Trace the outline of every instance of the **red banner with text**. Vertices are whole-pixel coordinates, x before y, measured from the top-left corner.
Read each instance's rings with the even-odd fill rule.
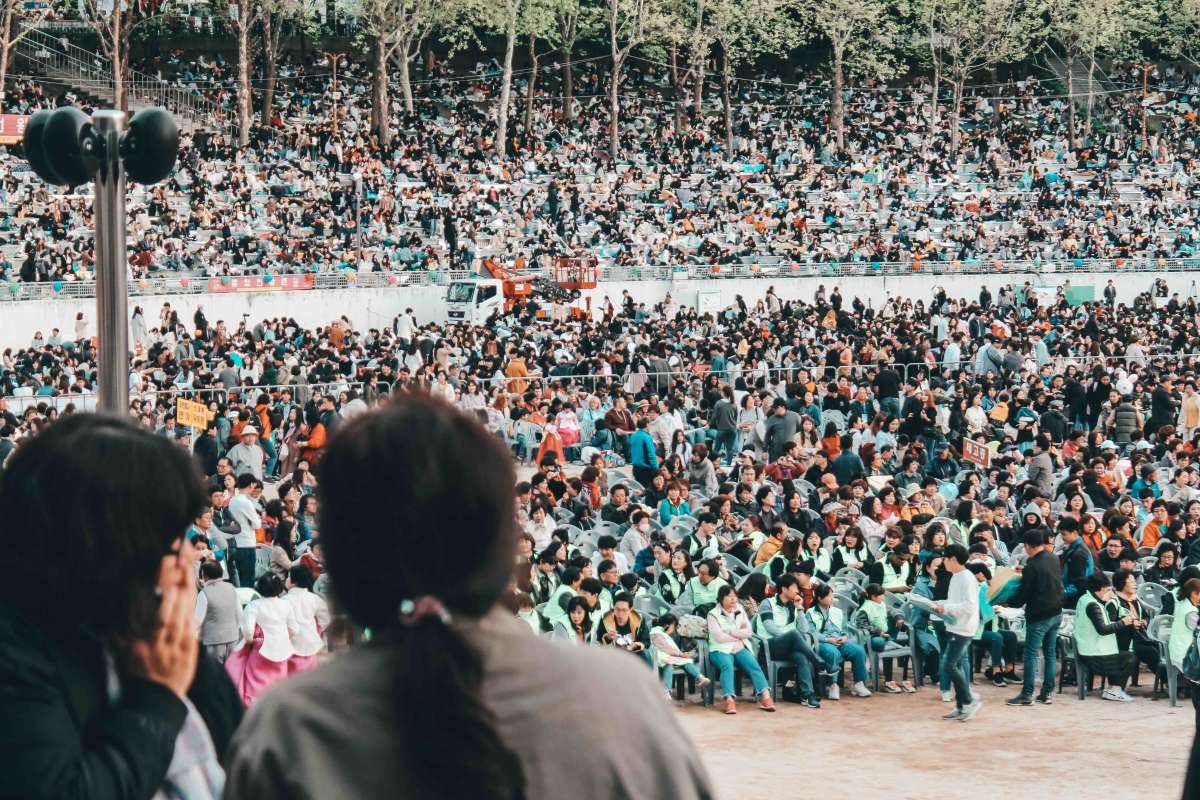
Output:
[[[280,275],[264,276],[257,276],[230,276],[210,278],[208,283],[209,291],[216,293],[243,292],[287,291],[312,290],[315,278],[311,275]]]

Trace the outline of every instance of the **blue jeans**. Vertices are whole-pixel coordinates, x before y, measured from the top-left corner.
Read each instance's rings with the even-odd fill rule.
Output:
[[[955,691],[956,706],[960,710],[971,702],[971,694],[969,684],[969,674],[966,659],[973,638],[946,632],[947,648],[940,667],[941,676],[947,676]]]
[[[274,443],[272,434],[271,436],[260,438],[260,445],[267,459],[264,470],[264,477],[269,478],[274,475],[279,462],[278,451]]]
[[[800,632],[794,629],[784,634],[771,638],[768,643],[769,657],[774,661],[789,661],[795,666],[797,673],[797,684],[803,696],[808,697],[815,693],[813,682],[812,662],[816,657]]]
[[[1034,694],[1037,663],[1039,652],[1044,655],[1044,672],[1042,694],[1049,695],[1055,683],[1056,667],[1056,649],[1058,632],[1061,622],[1061,614],[1057,614],[1050,618],[1027,624],[1024,651],[1024,670],[1022,694],[1031,698]]]
[[[661,668],[661,675],[663,683],[669,692],[673,687],[674,678],[677,670],[681,670],[686,674],[698,679],[700,676],[699,668],[693,663],[689,663],[678,666],[667,664]]]
[[[864,648],[855,642],[848,640],[839,646],[828,642],[821,642],[819,646],[820,657],[826,662],[827,671],[833,673],[840,672],[840,668],[843,661],[850,661],[852,668],[852,675],[855,682],[863,682],[867,679],[866,652]]]
[[[725,464],[730,464],[737,457],[738,445],[741,432],[735,429],[726,431],[717,431],[715,440],[713,444],[712,452],[714,455],[722,450],[724,451],[723,460]]]
[[[880,410],[889,416],[895,417],[899,417],[901,409],[900,401],[898,397],[890,397],[879,400]]]
[[[1011,630],[984,630],[980,639],[981,644],[987,648],[990,656],[990,667],[999,668],[1003,662],[1011,666],[1015,665],[1016,635]]]
[[[939,643],[939,689],[944,692],[952,689],[952,683],[950,679],[950,674],[947,670],[942,668],[946,663],[950,635],[945,631],[944,624],[938,623],[935,628]],[[967,651],[962,657],[964,673],[969,676],[971,672],[969,646]]]
[[[709,657],[713,664],[717,666],[720,674],[720,682],[723,697],[733,696],[735,692],[734,687],[735,667],[740,668],[750,677],[756,696],[768,688],[768,683],[757,661],[748,649],[744,648],[733,655],[712,651]]]

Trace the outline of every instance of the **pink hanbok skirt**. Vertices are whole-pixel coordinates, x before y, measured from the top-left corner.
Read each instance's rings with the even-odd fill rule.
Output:
[[[289,673],[289,661],[276,662],[265,658],[261,654],[263,635],[261,629],[256,626],[254,639],[249,643],[230,653],[225,662],[225,668],[231,677],[244,704],[248,707],[273,684],[287,677]]]

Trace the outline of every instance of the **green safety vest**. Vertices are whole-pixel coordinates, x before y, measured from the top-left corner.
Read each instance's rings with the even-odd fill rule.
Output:
[[[845,632],[843,611],[835,605],[831,606],[827,611],[816,604],[808,612],[809,617],[820,638],[824,635],[824,629],[827,622],[831,624],[838,629],[840,636]]]
[[[800,558],[803,560],[812,560],[814,564],[814,572],[819,574],[822,573],[827,576],[831,575],[832,564],[831,555],[823,548],[818,550],[817,555],[813,556],[808,550],[802,551]]]
[[[893,568],[889,558],[885,557],[882,560],[883,567],[882,586],[885,590],[893,587],[908,586],[905,573],[909,571],[911,562],[904,562],[900,570]]]
[[[765,600],[760,606],[754,621],[754,629],[756,636],[765,641],[769,641],[773,637],[767,630],[763,622],[765,614],[770,613],[773,623],[780,628],[786,628],[790,625],[795,627],[798,620],[796,606],[786,606],[774,597]],[[793,617],[789,623],[789,616]]]
[[[740,615],[745,613],[739,604],[734,611],[734,619],[730,619],[720,608],[715,608],[709,612],[709,618],[711,619],[715,617],[720,627],[726,632],[730,633],[738,627],[735,623],[736,618]],[[734,642],[719,642],[714,640],[710,634],[709,641],[710,651],[728,654],[732,653],[734,646]]]
[[[662,575],[665,575],[667,582],[670,586],[672,593],[672,603],[678,602],[682,594],[683,586],[673,570],[669,570]],[[665,599],[662,594],[661,587],[656,585],[660,598]]]
[[[543,615],[552,626],[559,620],[565,617],[567,613],[564,607],[565,603],[561,601],[565,595],[568,599],[577,595],[576,592],[568,585],[560,585],[553,592],[547,602]]]
[[[692,588],[692,596],[695,607],[707,604],[715,604],[717,601],[717,593],[721,587],[727,585],[727,582],[719,576],[710,581],[706,587],[701,582],[698,576],[690,579],[689,584]]]
[[[755,568],[754,572],[770,577],[771,573],[772,565],[778,561],[783,561],[786,566],[787,561],[787,557],[778,552],[761,565]]]
[[[1100,606],[1102,615],[1107,616],[1107,610],[1091,592],[1086,592],[1079,600],[1076,607],[1075,635],[1077,651],[1081,656],[1102,656],[1115,655],[1118,651],[1117,637],[1113,634],[1101,634],[1095,627],[1087,613],[1089,606],[1096,605]]]
[[[1186,597],[1177,601],[1174,612],[1168,644],[1169,660],[1178,667],[1182,666],[1182,662],[1191,646],[1194,636],[1194,629],[1188,626],[1188,616],[1198,610]]]
[[[888,630],[887,609],[881,602],[867,600],[862,603],[859,609],[866,617],[872,629],[885,632],[885,634]]]

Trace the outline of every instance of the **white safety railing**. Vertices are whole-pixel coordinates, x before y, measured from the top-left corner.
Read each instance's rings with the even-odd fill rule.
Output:
[[[1134,258],[1130,259],[1075,259],[1056,261],[1015,260],[896,262],[799,262],[768,260],[754,263],[686,265],[609,266],[598,268],[599,282],[744,279],[880,277],[909,277],[922,274],[945,275],[1062,275],[1066,278],[1076,275],[1094,273],[1200,272],[1200,258]],[[313,274],[313,290],[426,286],[446,285],[451,281],[483,277],[479,273],[464,271],[416,270],[406,271],[359,273],[348,271]],[[93,298],[96,285],[91,281],[55,281],[31,283],[14,282],[0,285],[0,302]],[[129,295],[134,296],[177,294],[204,294],[210,292],[210,277],[173,274],[129,282]],[[518,273],[523,278],[551,278],[550,272],[531,270]],[[273,289],[269,283],[262,291]],[[212,279],[229,283],[225,278]]]
[[[293,402],[306,403],[315,393],[336,395],[346,391],[355,391],[361,393],[365,385],[358,381],[342,381],[311,384],[261,385],[226,388],[187,389],[176,387],[152,390],[130,392],[130,403],[151,401],[156,405],[173,409],[177,400],[183,398],[207,404],[214,401],[227,406],[231,400],[253,403],[260,394],[274,395],[285,390],[291,392]],[[60,414],[70,407],[77,411],[91,411],[97,408],[97,395],[93,392],[77,394],[37,395],[28,387],[17,388],[15,394],[3,398],[8,411],[19,416],[29,407],[55,408]]]

